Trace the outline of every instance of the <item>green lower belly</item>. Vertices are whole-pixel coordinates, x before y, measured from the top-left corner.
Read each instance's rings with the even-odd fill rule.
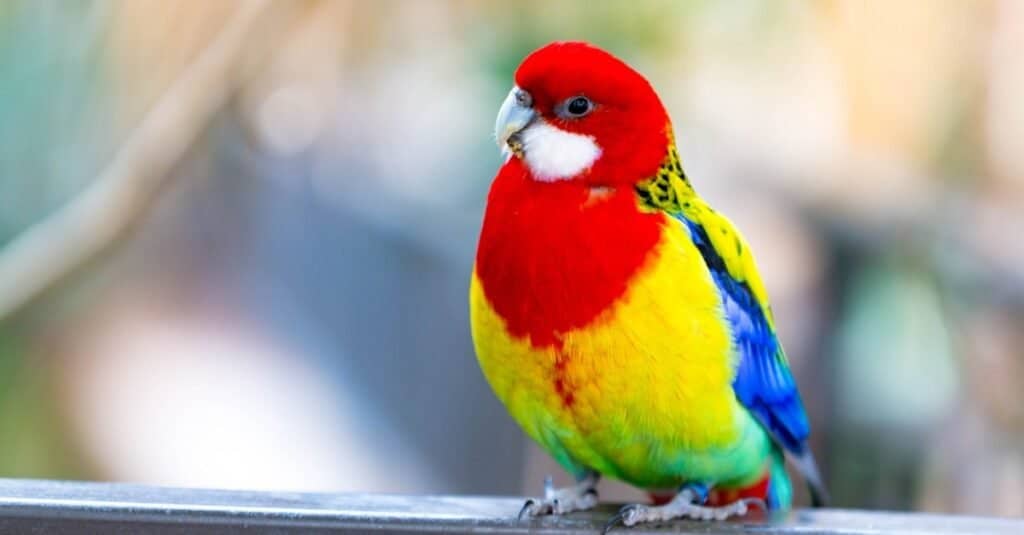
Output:
[[[555,423],[555,418],[551,418],[548,425],[539,424],[537,440],[564,468],[577,475],[590,468],[606,476],[624,481],[639,488],[652,489],[675,488],[685,483],[695,481],[713,484],[722,487],[741,487],[763,476],[771,448],[771,441],[759,424],[743,408],[738,408],[737,425],[741,426],[734,443],[710,448],[695,448],[687,445],[686,437],[658,436],[641,425],[581,430],[570,422]]]

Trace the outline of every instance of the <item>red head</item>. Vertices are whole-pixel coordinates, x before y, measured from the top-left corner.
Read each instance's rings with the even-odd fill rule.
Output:
[[[528,55],[515,73],[516,85],[502,106],[496,126],[498,141],[524,160],[535,179],[543,181],[574,180],[593,185],[631,184],[654,175],[667,154],[669,118],[657,95],[644,77],[620,60],[600,49],[583,42],[557,42],[545,46]]]
[[[641,210],[632,185],[655,175],[669,150],[669,119],[655,92],[641,75],[610,54],[584,43],[554,43],[529,54],[515,74],[515,86],[499,111],[496,127],[498,142],[514,153],[492,182],[476,262],[476,271],[487,298],[514,337],[525,337],[536,346],[560,346],[564,334],[589,324],[626,293],[631,279],[657,248],[666,222],[664,214]],[[567,405],[573,400],[556,387]]]

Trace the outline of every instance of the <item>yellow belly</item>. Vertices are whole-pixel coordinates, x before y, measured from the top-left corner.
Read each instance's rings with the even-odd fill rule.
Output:
[[[571,472],[589,468],[643,487],[667,487],[691,479],[736,479],[760,472],[760,455],[731,455],[738,450],[767,451],[767,438],[735,398],[731,385],[734,375],[731,335],[722,319],[721,298],[699,254],[681,225],[668,225],[657,248],[634,277],[628,292],[587,326],[563,334],[561,347],[533,347],[528,340],[509,336],[502,320],[487,301],[481,283],[474,274],[470,294],[473,335],[479,363],[494,391],[525,431]]]

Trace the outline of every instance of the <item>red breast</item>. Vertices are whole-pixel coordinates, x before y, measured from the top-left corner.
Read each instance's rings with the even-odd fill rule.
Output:
[[[632,188],[605,189],[590,187],[577,181],[541,182],[530,179],[529,172],[518,158],[512,158],[503,166],[492,184],[476,259],[476,271],[488,301],[505,321],[510,334],[519,337],[528,337],[534,346],[558,345],[562,333],[588,325],[627,291],[630,280],[645,263],[659,241],[664,220],[662,214],[640,212]]]

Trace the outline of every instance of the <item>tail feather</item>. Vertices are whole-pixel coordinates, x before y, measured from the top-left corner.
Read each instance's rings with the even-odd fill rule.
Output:
[[[826,507],[831,500],[828,492],[823,482],[813,455],[810,449],[805,447],[803,454],[790,456],[798,470],[804,478],[808,486],[810,493],[813,507]]]
[[[785,457],[781,449],[777,448],[773,448],[770,461],[769,471],[770,483],[766,497],[769,508],[785,510],[792,506],[792,485],[785,469]]]

